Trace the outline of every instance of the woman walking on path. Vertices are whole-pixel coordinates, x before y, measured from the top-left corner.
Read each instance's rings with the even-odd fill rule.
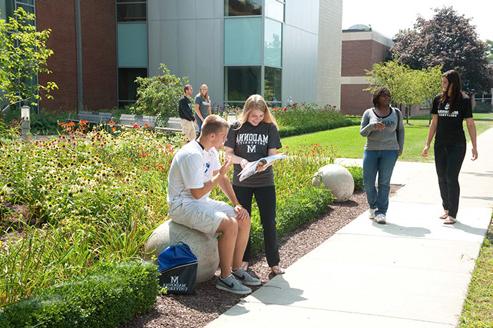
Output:
[[[280,261],[276,227],[276,193],[272,166],[240,182],[237,174],[250,162],[258,160],[266,156],[278,154],[278,149],[282,147],[276,121],[270,112],[263,97],[259,95],[252,95],[246,101],[239,122],[234,123],[230,128],[225,146],[226,155],[231,157],[234,164],[233,187],[239,202],[251,214],[252,199],[254,195],[259,209],[261,222],[263,227],[265,252],[268,264],[273,274],[281,274],[285,272],[279,265]],[[245,267],[248,263],[251,259],[251,242],[249,240],[243,259]]]
[[[364,186],[367,196],[369,207],[369,218],[374,219],[378,224],[386,224],[386,213],[388,208],[391,176],[398,156],[402,154],[404,142],[404,127],[400,110],[390,106],[391,97],[390,92],[387,88],[383,87],[378,89],[373,96],[373,103],[375,107],[366,110],[363,115],[360,130],[360,134],[367,139],[364,149],[363,164],[363,170]],[[378,189],[375,185],[377,175],[378,173]]]
[[[195,118],[197,122],[199,129],[199,133],[203,122],[207,116],[212,114],[211,104],[212,106],[211,100],[208,94],[208,87],[205,83],[200,86],[199,92],[195,98]]]
[[[463,120],[465,119],[472,146],[472,160],[476,160],[478,156],[476,138],[476,129],[472,114],[472,109],[471,100],[462,90],[460,76],[456,71],[452,70],[443,73],[441,82],[442,94],[434,98],[431,112],[432,118],[425,146],[422,152],[422,157],[427,157],[432,139],[435,135],[434,151],[435,159],[435,164],[444,213],[440,217],[444,224],[455,224],[458,210],[460,194],[460,188],[458,178],[465,155],[466,151],[466,140],[463,128]]]

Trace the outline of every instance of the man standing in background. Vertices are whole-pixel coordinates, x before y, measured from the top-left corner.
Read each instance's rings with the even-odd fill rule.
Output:
[[[196,136],[195,123],[195,119],[193,114],[191,102],[190,97],[192,96],[193,88],[189,83],[184,86],[184,95],[179,101],[178,111],[181,122],[182,131],[188,141],[195,140]]]

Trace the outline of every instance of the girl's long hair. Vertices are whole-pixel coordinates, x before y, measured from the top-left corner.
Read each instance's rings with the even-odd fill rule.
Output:
[[[463,97],[462,90],[462,85],[459,73],[454,70],[450,70],[442,74],[442,77],[446,78],[449,83],[446,91],[442,91],[441,100],[442,103],[449,102],[449,112],[452,112],[453,110]]]
[[[268,123],[273,123],[278,129],[278,125],[274,117],[271,113],[264,99],[261,95],[255,94],[250,96],[249,96],[244,105],[243,110],[240,116],[239,120],[240,126],[236,129],[240,129],[247,120],[252,110],[261,110],[264,114],[263,122]]]
[[[207,91],[204,96],[202,93],[202,87],[204,87],[204,86],[208,88],[206,84],[202,84],[199,89],[199,91],[198,95],[199,95],[203,98],[207,100],[209,99],[208,95],[208,91]]]

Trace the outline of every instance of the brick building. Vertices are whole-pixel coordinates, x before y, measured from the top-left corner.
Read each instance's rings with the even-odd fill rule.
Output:
[[[364,25],[356,25],[342,32],[342,53],[341,76],[341,111],[346,114],[353,114],[358,115],[362,114],[364,110],[372,106],[371,95],[367,92],[362,90],[369,86],[365,70],[371,70],[373,64],[384,61],[390,57],[390,49],[393,44],[392,40],[374,31],[369,27]]]

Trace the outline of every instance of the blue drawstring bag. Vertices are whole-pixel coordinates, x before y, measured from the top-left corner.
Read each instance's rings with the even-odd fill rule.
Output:
[[[182,242],[171,245],[164,249],[159,255],[157,260],[158,264],[158,269],[160,273],[159,281],[161,286],[167,288],[168,293],[173,294],[191,294],[195,287],[198,263],[197,258],[192,252],[189,246]]]

